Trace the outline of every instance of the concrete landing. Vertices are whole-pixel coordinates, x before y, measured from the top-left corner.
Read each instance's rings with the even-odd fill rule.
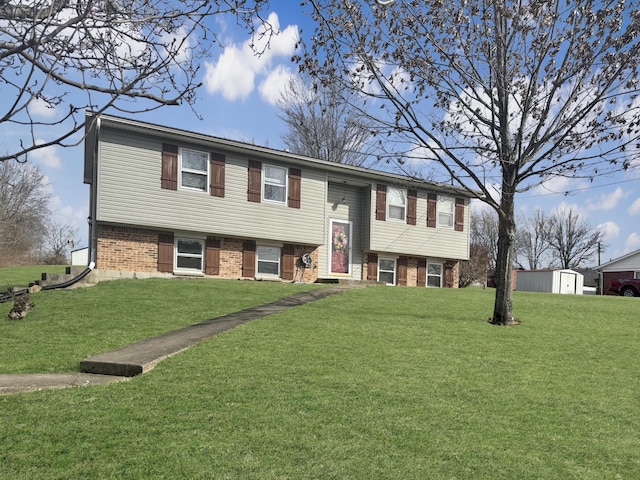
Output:
[[[297,306],[320,299],[354,288],[364,287],[366,285],[340,285],[297,294],[269,303],[201,322],[193,325],[123,347],[116,350],[96,355],[83,360],[80,364],[80,370],[85,373],[126,377],[132,377],[146,372],[153,368],[161,361],[205,340],[210,337],[233,328],[239,325]]]

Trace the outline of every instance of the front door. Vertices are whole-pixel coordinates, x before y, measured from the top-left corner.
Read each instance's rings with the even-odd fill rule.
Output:
[[[330,271],[331,274],[346,275],[351,275],[351,258],[352,242],[351,236],[352,226],[350,221],[330,220],[330,227],[329,255]]]

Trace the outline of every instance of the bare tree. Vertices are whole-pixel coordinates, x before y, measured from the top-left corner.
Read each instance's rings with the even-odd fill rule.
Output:
[[[547,256],[551,247],[549,243],[549,219],[543,210],[536,208],[530,217],[523,215],[519,218],[516,239],[516,255],[517,263],[521,268],[534,270],[549,267],[552,259]]]
[[[490,256],[487,250],[482,246],[475,243],[470,243],[470,257],[468,261],[461,262],[459,285],[462,288],[479,283],[486,287],[489,270]]]
[[[353,93],[347,92],[351,97],[349,101],[343,98],[343,92],[330,84],[322,85],[308,83],[301,77],[295,77],[290,80],[288,87],[279,99],[280,117],[289,128],[282,138],[289,150],[294,153],[333,162],[361,166],[368,161],[372,149],[366,144],[372,136],[371,122],[365,117],[359,116],[350,105],[358,100]]]
[[[586,219],[569,209],[556,212],[549,218],[548,227],[548,240],[554,259],[558,266],[566,269],[584,266],[584,263],[592,259],[597,252],[598,246],[605,238],[605,232],[599,229],[594,229]]]
[[[483,200],[499,214],[496,298],[490,323],[501,325],[519,323],[513,317],[511,275],[516,239],[515,195],[557,176],[590,178],[621,169],[635,168],[633,161],[639,133],[640,14],[637,3],[620,0],[586,0],[572,3],[564,0],[497,1],[478,0],[425,2],[410,0],[363,2],[339,0],[305,0],[317,25],[308,49],[300,55],[301,68],[316,77],[321,84],[358,92],[369,100],[359,113],[375,121],[380,150],[386,152],[387,158],[400,158],[438,165],[447,181],[483,194]]]
[[[45,249],[43,259],[44,263],[51,264],[65,264],[68,262],[69,252],[78,242],[78,234],[77,229],[66,223],[57,219],[52,219],[48,222],[43,241]]]
[[[26,165],[19,165],[14,161],[0,162],[0,266],[7,266],[19,264],[29,259],[39,245],[46,230],[46,224],[49,214],[48,204],[50,197],[45,181],[45,176],[37,167]]]
[[[185,1],[149,0],[34,0],[27,2],[0,1],[0,89],[7,100],[0,115],[0,124],[4,130],[14,126],[26,127],[30,133],[21,138],[5,153],[0,155],[0,161],[11,159],[25,160],[30,151],[53,145],[69,146],[79,144],[83,140],[74,134],[84,128],[84,110],[90,109],[98,113],[110,108],[129,114],[182,103],[195,105],[197,88],[200,84],[199,69],[218,40],[212,17],[230,17],[253,34],[259,48],[265,48],[272,32],[270,25],[264,21],[257,30],[259,12],[267,6],[268,0],[241,1],[237,0]]]
[[[478,245],[482,251],[486,252],[486,259],[487,261],[486,270],[492,272],[496,269],[498,233],[499,232],[498,223],[498,217],[493,210],[483,209],[479,211],[472,211],[470,222],[470,240],[472,245]]]

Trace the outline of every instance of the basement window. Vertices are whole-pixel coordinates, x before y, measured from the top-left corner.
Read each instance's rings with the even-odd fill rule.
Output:
[[[259,276],[272,277],[280,277],[280,266],[281,250],[279,247],[269,246],[257,246],[256,252],[257,262],[257,273]]]
[[[176,259],[175,257],[176,270],[192,272],[203,272],[203,263],[204,241],[196,239],[179,239],[176,240]]]

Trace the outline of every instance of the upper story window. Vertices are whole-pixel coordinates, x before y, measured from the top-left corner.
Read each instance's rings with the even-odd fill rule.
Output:
[[[407,195],[404,189],[393,187],[388,187],[387,192],[388,214],[389,219],[405,221],[406,215]]]
[[[196,190],[206,192],[208,188],[209,161],[209,157],[208,153],[182,148],[180,158],[180,188]]]
[[[454,211],[455,205],[454,198],[446,196],[440,195],[438,197],[438,205],[437,207],[438,211],[437,216],[438,220],[438,227],[453,228],[454,224]]]
[[[208,153],[184,148],[180,149],[176,144],[162,143],[161,189],[178,190],[178,188],[206,192],[208,188],[212,197],[225,197],[225,155],[217,152]]]
[[[270,165],[264,165],[263,196],[264,201],[272,201],[281,203],[285,203],[287,199],[287,169],[282,167],[278,167]]]
[[[260,203],[261,201],[284,204],[291,208],[301,208],[301,181],[302,177],[300,168],[288,168],[265,164],[260,161],[250,159],[248,162],[248,180],[247,197],[248,201]]]

